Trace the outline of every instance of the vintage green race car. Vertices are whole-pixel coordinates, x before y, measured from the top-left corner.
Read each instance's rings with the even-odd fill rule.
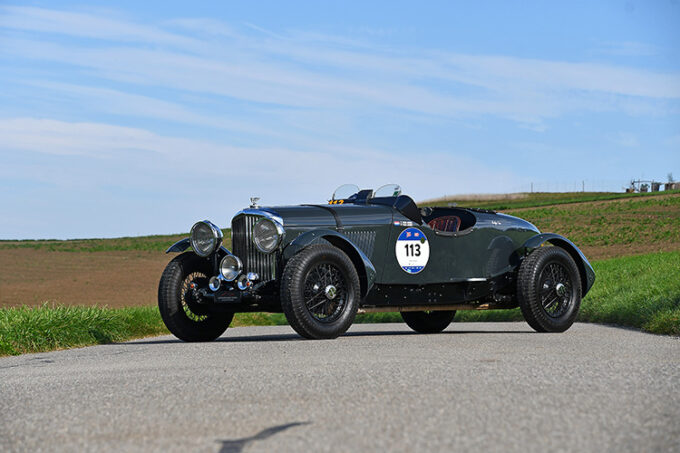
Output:
[[[209,341],[218,338],[227,328],[236,312],[283,312],[291,326],[303,337],[318,339],[334,338],[344,333],[352,323],[357,313],[398,311],[409,326],[417,332],[430,333],[440,332],[450,324],[457,310],[509,309],[519,306],[528,324],[538,332],[561,332],[569,328],[575,320],[582,299],[594,284],[594,271],[583,253],[569,240],[557,234],[542,233],[530,222],[489,210],[451,207],[420,207],[396,185],[384,186],[376,191],[346,185],[338,188],[328,203],[273,207],[258,207],[256,199],[251,199],[252,205],[236,214],[232,220],[231,231],[233,252],[222,246],[223,232],[208,220],[195,223],[189,237],[171,246],[166,252],[183,252],[169,263],[160,280],[158,296],[160,312],[167,327],[177,337],[186,341]]]

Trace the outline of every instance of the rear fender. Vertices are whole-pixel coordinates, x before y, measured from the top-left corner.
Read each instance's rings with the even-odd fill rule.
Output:
[[[364,298],[373,286],[376,276],[376,272],[375,268],[368,257],[347,237],[336,231],[325,229],[310,231],[299,236],[285,247],[283,251],[283,259],[285,263],[296,254],[310,246],[318,244],[330,244],[341,249],[346,253],[353,263],[358,274],[361,288],[361,296]]]
[[[585,296],[595,282],[595,274],[591,265],[585,256],[577,246],[563,236],[553,233],[542,233],[532,237],[523,244],[523,255],[527,255],[536,248],[540,247],[547,242],[554,246],[560,247],[569,253],[574,260],[579,270],[582,284],[582,296]]]

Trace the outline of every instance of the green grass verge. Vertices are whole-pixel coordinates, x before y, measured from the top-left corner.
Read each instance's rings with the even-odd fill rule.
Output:
[[[132,338],[163,334],[167,332],[156,307],[134,307],[118,309],[110,309],[98,307],[80,307],[52,306],[45,304],[40,307],[31,308],[25,307],[0,309],[0,355],[13,355],[17,354],[116,342]]]
[[[639,328],[650,333],[680,335],[680,280],[677,275],[680,264],[680,252],[666,252],[612,259],[594,263],[597,279],[595,286],[583,301],[578,321],[610,324]],[[50,306],[46,304],[36,308],[25,307],[0,309],[0,355],[9,355],[123,341],[134,338],[168,333],[155,306],[112,309],[97,307],[78,307]],[[523,321],[519,309],[492,311],[460,311],[456,316],[457,322],[492,321]],[[236,316],[231,326],[264,325],[287,325],[283,314],[241,313]],[[399,313],[377,313],[357,315],[357,323],[402,322]]]
[[[0,309],[0,356],[49,351],[52,350],[118,342],[149,336],[169,334],[161,318],[157,306],[132,307],[112,309],[104,307],[60,306],[45,304],[39,307],[21,307]],[[238,313],[230,326],[275,325],[287,325],[284,314],[258,313]]]
[[[579,321],[613,324],[638,328],[654,333],[680,335],[680,280],[677,273],[680,268],[680,252],[668,252],[618,258],[594,263],[597,280],[594,287],[583,302],[579,317]]]

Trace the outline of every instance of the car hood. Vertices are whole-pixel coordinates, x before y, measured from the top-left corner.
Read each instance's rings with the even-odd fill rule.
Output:
[[[343,226],[362,225],[376,225],[392,223],[394,210],[386,206],[364,205],[355,205],[351,204],[341,205],[310,204],[308,205],[264,207],[258,209],[279,218],[285,227],[304,227],[311,226],[336,228],[338,220]]]

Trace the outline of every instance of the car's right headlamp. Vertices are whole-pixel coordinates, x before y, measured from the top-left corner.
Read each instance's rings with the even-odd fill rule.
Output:
[[[264,253],[271,253],[278,247],[282,239],[284,232],[283,227],[277,222],[271,219],[264,217],[259,220],[253,227],[253,242],[260,251]]]
[[[195,252],[197,254],[202,257],[206,257],[213,253],[221,244],[223,235],[220,229],[209,221],[205,220],[194,224],[191,230],[190,239],[191,245]]]

